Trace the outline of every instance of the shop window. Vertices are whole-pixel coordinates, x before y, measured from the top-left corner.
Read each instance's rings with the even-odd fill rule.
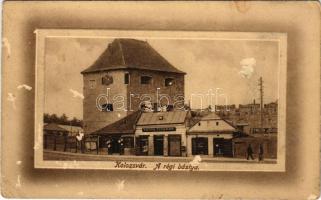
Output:
[[[208,138],[203,137],[199,137],[197,138],[192,138],[192,154],[195,155],[208,155]]]
[[[151,84],[152,80],[152,77],[150,76],[141,76],[141,84]]]
[[[165,86],[168,87],[173,85],[174,83],[174,79],[172,78],[166,78],[165,81]]]
[[[125,73],[124,76],[124,84],[129,84],[130,82],[130,74],[129,73]]]
[[[113,111],[113,104],[103,104],[102,106],[101,104],[102,111],[105,112],[109,112]]]
[[[90,89],[94,89],[96,86],[96,81],[94,80],[90,80],[89,83],[89,87]]]

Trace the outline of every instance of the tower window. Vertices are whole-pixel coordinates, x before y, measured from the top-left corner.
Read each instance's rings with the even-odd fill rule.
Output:
[[[102,81],[102,85],[109,85],[113,83],[113,77],[107,74],[108,75],[103,76],[101,80]]]
[[[141,76],[141,84],[151,84],[152,80],[152,77],[150,76]]]
[[[167,105],[167,109],[166,107],[167,111],[173,111],[174,110],[174,106],[172,105]]]
[[[174,79],[172,78],[166,78],[165,81],[165,85],[166,87],[171,86],[174,84]]]
[[[124,76],[124,84],[129,84],[130,82],[130,74],[129,73],[125,73]]]
[[[110,104],[105,104],[101,105],[102,109],[101,111],[105,112],[109,112],[113,111],[113,104],[112,104],[108,103]]]
[[[96,81],[94,80],[90,80],[89,83],[89,87],[90,89],[94,89],[96,86]]]

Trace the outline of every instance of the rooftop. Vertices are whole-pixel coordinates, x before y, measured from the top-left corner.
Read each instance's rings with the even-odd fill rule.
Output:
[[[208,133],[227,132],[233,132],[237,130],[230,124],[224,120],[219,117],[219,116],[212,112],[205,116],[197,123],[188,130],[189,133]]]
[[[49,124],[45,124],[43,128],[45,131],[51,131],[64,132],[68,132],[67,130],[59,126],[58,124],[54,123],[47,123]]]
[[[109,44],[107,48],[91,66],[85,70],[81,72],[82,74],[95,72],[112,70],[119,69],[131,69],[150,70],[164,72],[169,72],[174,73],[185,74],[185,72],[181,71],[176,68],[171,64],[154,49],[147,41],[143,41],[134,39],[127,39],[115,39]]]
[[[141,114],[141,111],[136,111],[119,120],[100,129],[92,133],[92,134],[105,135],[124,134],[133,134],[135,133],[135,129],[136,123]]]
[[[137,125],[152,125],[171,124],[180,124],[184,123],[187,115],[187,112],[185,111],[173,111],[169,112],[151,112],[143,113],[138,121]]]
[[[65,125],[59,125],[59,127],[63,128],[70,132],[83,132],[83,128],[79,126]]]

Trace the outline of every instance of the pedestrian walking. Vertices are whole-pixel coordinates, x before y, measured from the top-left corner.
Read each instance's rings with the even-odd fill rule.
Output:
[[[254,160],[253,154],[253,150],[251,146],[251,144],[249,144],[247,150],[247,159],[248,161],[250,157],[252,160]]]
[[[259,150],[259,161],[263,161],[263,157],[264,153],[263,145],[261,144],[260,143]]]

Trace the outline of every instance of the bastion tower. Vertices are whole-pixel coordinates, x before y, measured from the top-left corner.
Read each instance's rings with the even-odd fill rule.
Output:
[[[186,73],[177,69],[156,51],[148,42],[134,39],[114,39],[106,49],[90,67],[81,72],[83,76],[83,92],[84,96],[83,107],[83,114],[84,130],[85,134],[91,133],[121,119],[145,106],[143,102],[149,101],[154,111],[157,111],[162,101],[166,100],[168,103],[167,111],[178,108],[182,108],[184,93],[184,76]],[[168,97],[159,100],[164,95]]]

